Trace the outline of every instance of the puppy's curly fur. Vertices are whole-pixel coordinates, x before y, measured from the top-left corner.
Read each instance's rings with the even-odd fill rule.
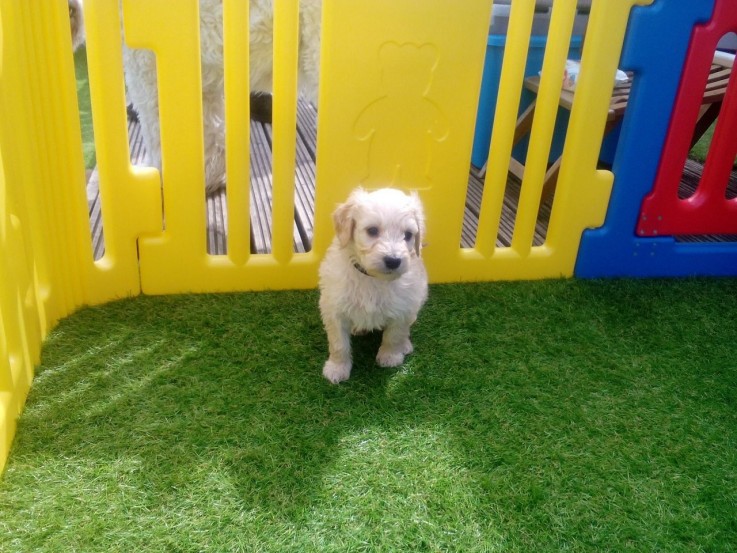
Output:
[[[425,226],[422,206],[417,194],[408,195],[396,189],[385,188],[371,192],[358,188],[333,213],[336,235],[320,267],[320,309],[329,342],[329,358],[323,368],[323,376],[334,384],[349,379],[352,365],[350,335],[380,329],[384,332],[376,360],[381,367],[399,366],[413,349],[410,339],[410,329],[427,297],[428,290],[427,275],[421,256],[422,242]]]

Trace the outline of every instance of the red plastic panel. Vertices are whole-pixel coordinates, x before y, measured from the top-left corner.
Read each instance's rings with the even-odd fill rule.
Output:
[[[695,27],[686,60],[685,66],[653,191],[644,199],[636,233],[641,236],[693,234],[737,234],[737,198],[726,199],[726,191],[737,150],[737,71],[732,71],[717,122],[700,183],[695,193],[687,199],[679,199],[678,191],[683,169],[699,114],[717,43],[727,33],[737,31],[737,11],[734,7],[734,0],[716,0],[712,21]]]

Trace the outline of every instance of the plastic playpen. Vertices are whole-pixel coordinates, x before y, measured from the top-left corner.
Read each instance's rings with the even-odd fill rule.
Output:
[[[561,165],[544,243],[535,245],[533,238],[555,125],[561,82],[576,15],[576,0],[554,0],[546,39],[539,94],[509,247],[496,244],[536,3],[532,0],[512,1],[474,245],[460,248],[472,147],[492,6],[490,0],[323,0],[313,248],[303,253],[294,252],[296,84],[298,0],[275,0],[274,137],[271,200],[272,252],[255,254],[249,246],[249,202],[248,1],[223,0],[227,143],[227,254],[207,254],[200,87],[198,1],[155,0],[86,0],[87,47],[105,240],[104,256],[93,259],[67,6],[65,0],[0,0],[0,469],[5,461],[45,338],[56,322],[81,307],[136,295],[316,287],[318,263],[333,235],[330,213],[355,185],[387,184],[420,191],[429,223],[424,255],[432,282],[570,277],[714,275],[737,275],[737,242],[681,241],[679,235],[737,234],[737,201],[726,192],[736,151],[737,84],[727,89],[699,188],[691,197],[679,197],[678,183],[704,91],[704,81],[719,39],[737,29],[737,14],[730,0],[593,0],[586,27],[581,72],[565,136]],[[130,164],[122,63],[122,25],[128,47],[152,49],[157,57],[165,183],[157,170]],[[599,157],[616,68],[635,72],[631,93],[612,170],[600,169]]]

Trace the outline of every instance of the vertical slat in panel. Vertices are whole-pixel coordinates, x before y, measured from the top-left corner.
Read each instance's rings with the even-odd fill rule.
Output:
[[[228,256],[234,264],[243,264],[248,260],[250,249],[250,196],[249,192],[250,172],[250,127],[247,123],[250,118],[249,87],[249,2],[242,0],[223,0],[224,26],[225,109],[226,113],[226,145],[228,216]]]
[[[529,40],[535,8],[535,0],[517,0],[512,6],[496,107],[487,166],[488,168],[485,180],[475,249],[485,257],[490,257],[494,252],[508,175],[509,161],[512,155],[513,141],[525,68],[529,46]]]
[[[527,156],[512,244],[512,248],[522,257],[527,256],[532,246],[542,192],[558,109],[562,80],[576,12],[576,0],[559,0],[554,4],[541,74],[540,89],[538,95]]]
[[[299,0],[282,0],[274,3],[274,69],[273,128],[274,132],[273,153],[273,255],[280,262],[286,262],[293,254],[294,198],[297,91],[297,78],[299,31]]]

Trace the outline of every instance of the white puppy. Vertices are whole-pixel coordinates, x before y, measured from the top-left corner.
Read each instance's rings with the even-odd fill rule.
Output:
[[[340,205],[333,214],[336,231],[336,235],[320,267],[320,309],[329,342],[329,358],[323,367],[323,374],[331,383],[338,383],[349,378],[352,365],[350,335],[379,329],[383,330],[383,339],[376,358],[378,365],[385,367],[398,366],[413,349],[410,339],[410,329],[427,297],[428,287],[426,270],[420,256],[422,239],[424,232],[424,217],[421,203],[417,194],[407,195],[396,189],[386,188],[370,192],[359,188],[354,191],[345,203]]]

